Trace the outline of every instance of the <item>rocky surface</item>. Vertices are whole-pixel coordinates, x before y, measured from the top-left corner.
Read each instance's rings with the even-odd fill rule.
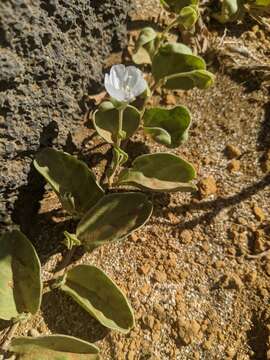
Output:
[[[32,193],[40,188],[30,169],[33,154],[41,147],[52,145],[66,148],[71,141],[73,131],[88,107],[88,94],[97,91],[101,84],[105,59],[113,51],[120,49],[126,38],[125,27],[130,0],[71,0],[3,0],[0,4],[0,154],[1,158],[0,173],[0,223],[2,228],[10,222],[10,215],[18,223],[16,206],[24,206],[19,199],[25,196],[25,192]]]

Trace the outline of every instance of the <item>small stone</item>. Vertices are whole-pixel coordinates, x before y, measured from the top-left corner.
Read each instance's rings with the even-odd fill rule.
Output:
[[[209,177],[202,179],[199,184],[199,190],[202,197],[206,197],[210,195],[215,194],[217,191],[217,187],[216,182],[213,176],[209,176]]]
[[[241,154],[241,152],[237,146],[231,144],[227,144],[226,148],[225,149],[226,154],[229,159],[238,158]]]
[[[160,282],[165,282],[167,280],[167,276],[166,273],[158,270],[154,273],[153,279],[154,278],[155,281]]]
[[[245,279],[248,282],[253,283],[251,284],[255,283],[255,282],[257,278],[257,272],[255,271],[250,271],[250,272],[246,274]]]
[[[168,215],[168,217],[170,221],[172,224],[176,224],[179,223],[179,219],[178,218],[173,212],[169,212]]]
[[[151,268],[150,264],[147,263],[138,268],[138,272],[143,275],[146,275],[150,272]]]
[[[148,295],[151,291],[151,286],[149,284],[145,284],[141,287],[140,292],[144,295]]]
[[[253,211],[256,218],[258,220],[261,222],[263,222],[265,219],[265,214],[263,210],[259,207],[256,205],[253,206]]]
[[[139,239],[139,238],[136,234],[132,233],[130,236],[130,237],[133,242],[137,242]]]
[[[254,248],[255,252],[261,252],[265,250],[265,235],[263,230],[259,229],[260,230],[256,230],[254,234],[255,236],[254,244]]]
[[[143,320],[144,324],[151,329],[153,329],[155,321],[155,320],[154,316],[150,315],[146,315]]]
[[[234,159],[230,161],[227,167],[230,172],[236,172],[240,170],[240,161],[235,159]]]
[[[236,349],[232,347],[228,348],[226,351],[226,355],[230,358],[228,359],[233,359],[233,357],[234,357],[236,353]]]
[[[177,101],[176,102],[176,98],[175,96],[171,94],[166,94],[168,95],[165,95],[164,99],[164,103],[167,105],[176,105]]]
[[[192,240],[192,232],[189,230],[186,229],[182,231],[180,235],[181,242],[185,244],[189,244]]]
[[[165,312],[164,308],[159,304],[156,304],[154,307],[154,311],[157,315],[157,316],[159,319],[163,319],[165,316],[166,315]]]
[[[224,276],[222,280],[223,286],[224,288],[240,290],[244,287],[242,286],[244,286],[242,281],[238,275],[236,274],[228,274]]]
[[[225,265],[224,261],[220,260],[218,260],[212,265],[217,269],[219,269],[224,268]]]
[[[195,320],[191,320],[191,321],[180,318],[177,323],[177,327],[178,329],[177,333],[180,340],[183,345],[188,345],[194,342],[199,333],[200,327],[199,323]]]

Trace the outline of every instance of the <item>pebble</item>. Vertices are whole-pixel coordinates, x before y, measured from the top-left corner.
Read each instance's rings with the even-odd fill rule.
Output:
[[[240,169],[240,161],[236,159],[234,159],[229,162],[227,167],[230,172],[238,172]]]
[[[213,176],[209,176],[209,177],[202,179],[199,184],[199,190],[200,194],[202,197],[206,197],[210,195],[215,194],[217,191],[217,187],[216,182]]]
[[[176,98],[175,96],[171,94],[168,94],[164,96],[164,103],[167,105],[176,105],[177,101],[176,102]]]
[[[138,272],[143,275],[146,275],[150,272],[151,268],[150,264],[147,263],[138,268]]]
[[[229,159],[238,158],[241,154],[241,153],[240,149],[236,146],[231,144],[227,144],[225,150],[226,154]]]
[[[242,289],[244,285],[242,281],[238,275],[236,274],[227,274],[223,277],[222,281],[223,283],[222,287],[226,288],[231,289],[241,290]]]
[[[143,319],[144,324],[151,329],[153,329],[155,321],[155,317],[151,315],[146,315]]]
[[[191,243],[192,239],[192,231],[186,229],[182,231],[180,235],[180,239],[182,243],[187,244]]]
[[[158,282],[165,282],[167,280],[167,276],[166,273],[158,270],[154,273],[153,278],[154,280]]]
[[[195,320],[186,320],[182,318],[180,318],[177,323],[177,327],[178,329],[177,333],[180,340],[183,344],[184,345],[188,345],[194,342],[196,339],[200,330],[200,324]]]
[[[253,206],[253,211],[256,218],[258,220],[261,222],[263,222],[265,219],[265,214],[263,210],[259,207],[256,205]]]
[[[141,287],[140,292],[144,295],[148,295],[151,291],[151,286],[149,284],[145,284]]]

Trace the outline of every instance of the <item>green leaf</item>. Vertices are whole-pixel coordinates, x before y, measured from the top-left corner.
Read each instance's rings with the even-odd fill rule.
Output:
[[[154,108],[146,110],[144,114],[144,131],[148,134],[157,142],[169,147],[173,148],[178,146],[187,139],[187,133],[191,123],[191,116],[187,108],[183,106],[177,106],[171,109],[159,108]]]
[[[152,41],[157,37],[157,34],[153,28],[149,27],[144,27],[146,28],[142,29],[139,35],[138,40],[137,40],[135,49],[138,50],[138,48],[139,48],[146,45],[147,44]]]
[[[215,78],[214,74],[206,70],[195,70],[189,72],[176,74],[169,76],[165,79],[165,82],[164,87],[168,89],[172,89],[176,90],[177,89],[188,90],[193,88],[196,87],[200,89],[205,89],[213,85]]]
[[[151,63],[152,56],[153,56],[156,50],[156,45],[157,33],[150,27],[146,27],[141,31],[135,46],[135,52],[132,56],[134,63],[139,64],[147,63]]]
[[[196,177],[196,172],[192,165],[188,162],[175,155],[168,153],[157,153],[153,154],[148,154],[137,157],[134,161],[131,169],[125,169],[120,173],[118,183],[120,185],[133,185],[143,189],[160,192],[189,191],[194,191],[197,187],[189,182]]]
[[[192,5],[197,5],[199,4],[199,0],[160,0],[161,4],[169,11],[177,13],[179,13],[184,7]]]
[[[6,320],[17,319],[22,313],[29,313],[34,314],[39,310],[41,299],[42,284],[41,281],[41,267],[39,259],[33,246],[29,240],[20,231],[14,230],[15,231],[4,233],[0,239],[0,318]]]
[[[149,218],[152,212],[152,204],[143,193],[133,193],[129,192],[127,193],[119,193],[106,195],[92,208],[88,211],[78,224],[76,232],[76,236],[86,248],[90,250],[105,243],[110,241],[121,240],[143,225]]]
[[[236,20],[240,9],[238,0],[223,0],[222,3],[221,12],[212,14],[212,16],[216,19],[221,23],[225,23]]]
[[[79,239],[77,239],[76,235],[68,232],[69,231],[64,231],[64,234],[65,238],[63,242],[66,247],[70,250],[74,247],[82,245]]]
[[[99,350],[95,345],[71,336],[61,335],[52,335],[50,336],[41,336],[36,338],[26,337],[19,337],[12,340],[8,350],[15,353],[18,355],[18,360],[102,360],[98,354]]]
[[[179,24],[183,26],[186,30],[190,30],[194,26],[197,21],[199,16],[199,12],[198,7],[193,5],[189,5],[181,9],[178,19]]]
[[[266,7],[270,7],[270,0],[255,0],[255,5],[257,6]]]
[[[116,143],[116,138],[118,134],[118,124],[119,112],[117,109],[113,109],[106,111],[99,109],[94,113],[93,120],[94,126],[99,135],[107,142],[111,144]],[[123,130],[125,134],[124,139],[128,138],[132,136],[139,126],[140,120],[140,114],[138,110],[134,107],[129,104],[124,111],[123,118]]]
[[[134,327],[134,317],[132,309],[125,296],[118,286],[100,269],[94,266],[86,265],[80,265],[67,272],[64,283],[61,285],[61,289],[69,295],[81,306],[104,326],[113,330],[117,330],[123,333],[127,333]]]
[[[153,62],[153,67],[152,71],[154,76],[157,81],[165,78],[171,75],[189,72],[195,70],[203,70],[207,67],[204,61],[201,57],[193,55],[191,49],[183,44],[179,43],[170,43],[161,47],[157,53],[154,57]]]
[[[84,162],[80,161],[70,154],[56,150],[51,148],[47,148],[38,153],[34,161],[34,165],[37,170],[46,180],[51,186],[59,198],[64,208],[74,216],[80,217],[102,197],[104,193],[103,189],[99,186],[93,174]]]

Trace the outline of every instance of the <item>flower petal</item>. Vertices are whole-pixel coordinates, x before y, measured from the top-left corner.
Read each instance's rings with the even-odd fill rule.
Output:
[[[123,87],[123,82],[125,81],[126,73],[126,69],[124,65],[123,64],[113,65],[110,71],[110,78],[112,83],[115,88],[119,89]]]
[[[124,101],[125,99],[125,93],[123,90],[115,88],[112,83],[111,80],[110,76],[107,74],[105,74],[105,80],[104,82],[105,88],[109,95],[115,99],[119,101]]]

